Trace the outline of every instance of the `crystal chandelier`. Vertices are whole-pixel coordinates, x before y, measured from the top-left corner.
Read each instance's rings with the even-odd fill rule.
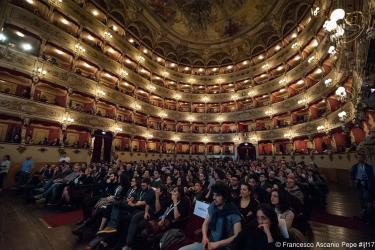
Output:
[[[338,8],[333,10],[331,14],[329,19],[324,23],[323,27],[326,31],[330,33],[330,40],[338,45],[349,43],[352,42],[356,39],[366,30],[367,26],[367,21],[364,15],[361,11],[354,11],[347,14],[344,9]]]

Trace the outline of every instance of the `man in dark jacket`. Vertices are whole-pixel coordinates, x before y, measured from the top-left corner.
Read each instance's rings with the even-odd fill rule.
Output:
[[[373,166],[366,163],[366,153],[363,151],[359,151],[357,155],[358,157],[358,163],[352,166],[351,171],[351,178],[354,183],[354,185],[358,191],[359,197],[361,204],[362,212],[361,210],[362,215],[365,215],[368,209],[370,203],[374,200],[374,195],[375,181],[374,175]]]

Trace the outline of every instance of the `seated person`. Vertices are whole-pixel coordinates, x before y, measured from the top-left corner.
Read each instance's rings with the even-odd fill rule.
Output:
[[[80,167],[77,163],[73,168],[73,173],[68,170],[65,171],[70,174],[67,174],[64,178],[60,179],[55,179],[47,189],[41,194],[34,196],[34,200],[35,198],[37,203],[43,203],[47,201],[47,199],[52,202],[56,202],[63,192],[64,186],[68,185],[72,182],[77,178],[79,177]]]
[[[174,226],[178,226],[178,220],[187,217],[189,212],[190,207],[190,203],[189,199],[185,195],[183,187],[175,187],[170,194],[170,198],[169,205],[165,207],[165,210],[163,210],[162,215],[157,218],[157,219],[149,221],[150,226],[148,232],[149,234],[153,234],[165,231],[170,228]]]
[[[133,195],[129,200],[125,200],[117,206],[113,206],[112,209],[110,219],[107,225],[103,230],[99,230],[97,234],[100,235],[117,232],[117,228],[119,224],[120,217],[121,213],[126,219],[130,219],[130,223],[128,229],[127,244],[130,245],[132,244],[139,226],[145,219],[149,219],[150,215],[149,211],[154,209],[155,201],[155,194],[154,190],[150,186],[151,182],[149,178],[143,178],[141,184],[141,189],[139,193]]]
[[[246,183],[242,183],[240,187],[240,195],[235,201],[235,203],[239,209],[246,223],[248,223],[255,219],[256,215],[256,210],[259,205],[259,203],[252,197],[251,193],[251,189],[250,185]]]
[[[244,228],[244,229],[240,234],[235,243],[235,248],[239,250],[260,250],[281,249],[279,248],[275,246],[275,242],[282,242],[283,240],[278,224],[277,214],[271,206],[267,204],[263,204],[257,209],[256,218],[256,223],[252,223]]]
[[[291,209],[289,201],[289,196],[287,192],[283,190],[273,190],[271,193],[271,199],[270,197],[271,204],[275,209],[276,214],[277,212],[278,218],[279,220],[284,219],[289,230],[292,226],[293,222],[295,216],[294,213]]]
[[[237,207],[232,203],[227,201],[230,199],[229,189],[227,185],[221,182],[218,182],[211,187],[211,191],[213,194],[213,201],[208,208],[208,215],[202,226],[202,243],[197,242],[179,249],[183,250],[222,249],[224,249],[230,245],[241,231],[241,215]]]

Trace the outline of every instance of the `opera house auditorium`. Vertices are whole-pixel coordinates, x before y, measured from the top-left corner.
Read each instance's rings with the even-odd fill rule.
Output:
[[[0,250],[7,250],[179,250],[375,249],[375,0],[0,0]]]

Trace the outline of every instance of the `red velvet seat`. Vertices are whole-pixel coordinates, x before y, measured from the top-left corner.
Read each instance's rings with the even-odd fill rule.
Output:
[[[188,245],[194,242],[201,242],[202,235],[201,230],[204,219],[195,215],[191,215],[184,227],[183,230],[186,236],[186,238],[180,242],[171,245],[167,250],[177,250],[182,247],[186,245]]]

